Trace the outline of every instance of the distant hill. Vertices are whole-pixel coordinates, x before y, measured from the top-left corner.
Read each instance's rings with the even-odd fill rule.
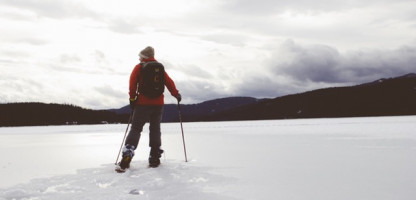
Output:
[[[54,125],[77,124],[89,124],[112,123],[127,123],[128,116],[122,115],[118,115],[113,112],[105,110],[97,110],[85,109],[77,106],[71,105],[36,103],[11,103],[7,104],[0,104],[0,126],[23,126],[46,125]]]
[[[355,86],[320,89],[299,94],[289,95],[272,99],[266,100],[256,103],[205,116],[197,120],[200,121],[246,120],[276,119],[299,118],[349,117],[374,116],[416,115],[416,74],[412,73],[400,77],[384,79],[380,79],[376,81]]]
[[[72,105],[51,104],[39,103],[11,103],[7,104],[0,104],[0,126],[24,126],[47,125],[83,124],[117,123],[127,123],[131,112],[130,106],[125,106],[119,109],[101,110],[95,110],[87,109]],[[213,113],[225,111],[239,106],[254,103],[258,101],[257,99],[249,97],[231,97],[203,102],[198,104],[181,105],[182,120],[189,121],[203,116],[207,113]],[[178,106],[175,104],[167,104],[164,109],[165,109],[162,121],[165,122],[172,122],[179,121],[178,112]]]
[[[303,93],[284,96],[271,99],[258,99],[250,97],[233,97],[217,99],[195,104],[189,104],[181,105],[182,121],[216,121],[239,120],[283,119],[300,118],[345,117],[378,116],[416,115],[416,74],[412,73],[394,78],[385,78],[359,85],[347,87],[339,87],[320,89]],[[58,125],[67,124],[88,124],[111,123],[127,123],[131,110],[128,105],[119,109],[103,110],[91,110],[72,105],[49,104],[39,103],[9,103],[0,105],[0,126]],[[162,122],[178,122],[178,106],[174,104],[166,104]]]
[[[263,101],[258,99],[250,97],[231,97],[227,98],[224,98],[206,101],[201,103],[195,104],[181,104],[181,108],[182,120],[187,121],[193,121],[196,119],[202,118],[209,114],[218,113],[235,108],[241,106],[251,104],[261,101]],[[166,104],[164,107],[164,112],[162,120],[164,122],[175,122],[179,121],[178,108],[178,104]],[[129,115],[131,112],[130,106],[125,106],[119,109],[114,109],[108,110],[119,114],[125,114]]]
[[[198,121],[208,115],[221,113],[231,109],[237,108],[241,106],[250,105],[264,100],[262,100],[250,97],[230,97],[228,98],[224,98],[207,101],[201,103],[195,104],[189,104],[181,105],[181,112],[183,121]],[[178,104],[168,104],[164,106],[164,111],[163,122],[175,122],[179,121],[178,112]]]

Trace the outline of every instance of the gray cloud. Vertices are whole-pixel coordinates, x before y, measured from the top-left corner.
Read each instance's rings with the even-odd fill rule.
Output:
[[[341,66],[351,73],[352,77],[366,77],[370,78],[398,76],[407,73],[416,71],[416,45],[406,45],[396,49],[388,50],[357,51],[345,55],[345,59]]]
[[[289,40],[279,46],[279,50],[274,53],[277,65],[270,66],[275,74],[284,74],[293,78],[313,82],[332,83],[336,84],[341,83],[361,83],[367,81],[371,81],[379,78],[386,77],[397,76],[416,71],[416,46],[403,46],[397,49],[389,50],[370,50],[352,51],[345,53],[340,53],[336,48],[324,45],[301,45],[297,44],[291,40]],[[284,58],[279,52],[285,52],[286,58]],[[285,63],[278,60],[280,59],[286,59]]]
[[[2,44],[19,45],[29,45],[38,46],[47,45],[49,42],[45,39],[40,38],[36,36],[28,36],[26,33],[26,35],[23,33],[9,33],[0,38],[0,42],[4,43]]]
[[[195,77],[199,79],[205,79],[207,80],[212,79],[214,78],[212,74],[206,70],[201,67],[200,67],[193,65],[188,67],[187,68],[187,69],[182,71],[188,76]]]
[[[34,37],[30,37],[32,38],[21,38],[15,39],[14,43],[20,43],[34,45],[44,45],[48,44],[48,41],[46,39],[42,39]]]
[[[359,1],[361,0],[343,1],[322,0],[318,1],[298,0],[285,0],[281,1],[267,0],[254,1],[246,0],[233,0],[222,2],[199,12],[181,19],[179,25],[174,26],[170,25],[168,32],[175,32],[176,27],[180,27],[181,32],[193,33],[202,39],[216,42],[220,44],[226,44],[241,45],[266,38],[294,38],[305,41],[330,44],[340,48],[344,47],[356,48],[363,45],[383,43],[387,45],[397,45],[398,42],[403,44],[415,34],[408,28],[414,25],[414,9],[416,2],[409,0],[401,0],[397,1],[381,0]],[[216,33],[209,27],[215,27]],[[401,42],[395,38],[400,38]]]
[[[209,99],[232,96],[250,96],[260,98],[270,98],[307,91],[320,88],[342,86],[349,86],[373,81],[382,78],[386,78],[404,75],[416,71],[416,45],[409,45],[390,50],[381,50],[371,49],[342,52],[331,46],[319,44],[309,45],[297,43],[293,40],[288,40],[279,44],[266,47],[271,54],[269,60],[256,61],[252,65],[253,69],[246,67],[240,69],[232,68],[223,68],[226,70],[221,70],[222,73],[207,77],[200,76],[205,73],[196,70],[194,74],[188,73],[190,69],[184,69],[177,68],[177,70],[186,70],[189,77],[186,81],[182,81],[176,84],[185,97],[192,96],[192,99],[184,99],[193,102],[197,102]]]
[[[127,98],[127,92],[123,92],[115,89],[111,86],[107,84],[106,84],[103,86],[95,87],[94,90],[101,94],[103,97],[110,96],[117,98]]]
[[[60,56],[60,62],[63,63],[79,63],[83,60],[77,55],[72,55],[64,54]]]
[[[128,34],[136,34],[141,33],[140,29],[139,28],[139,24],[140,20],[134,19],[127,19],[121,18],[118,18],[114,19],[108,19],[107,22],[109,30],[110,30],[117,33]]]
[[[32,78],[28,77],[21,77],[17,75],[12,75],[8,74],[8,75],[0,76],[0,85],[3,91],[9,91],[0,93],[0,98],[5,102],[22,102],[39,101],[38,97],[42,95],[46,96],[44,88],[45,88],[45,84],[43,82],[37,81]]]
[[[199,102],[209,100],[226,96],[232,96],[229,94],[225,92],[223,85],[219,84],[212,80],[200,80],[195,79],[191,80],[181,81],[176,81],[175,83],[178,89],[182,95],[184,99],[184,102]]]
[[[286,84],[277,78],[271,78],[267,76],[258,74],[259,75],[254,75],[249,77],[245,77],[243,83],[240,83],[233,86],[235,93],[231,96],[247,96],[261,98],[266,97],[270,98],[271,97],[276,97],[288,94],[296,90],[297,88],[290,84]]]
[[[283,73],[299,79],[310,80],[316,82],[328,82],[328,83],[341,81],[336,69],[339,65],[340,59],[341,61],[339,52],[335,49],[331,47],[323,45],[315,45],[307,47],[301,46],[296,44],[291,40],[287,40],[280,48],[286,53],[290,56],[289,60],[285,63],[277,65],[275,68],[276,73]],[[275,57],[281,59],[278,53]]]
[[[360,7],[364,7],[371,6],[376,4],[380,5],[393,4],[398,4],[406,2],[411,3],[414,1],[410,0],[400,0],[396,1],[386,0],[370,0],[366,1],[356,0],[343,1],[323,0],[316,1],[304,0],[283,0],[279,1],[273,0],[259,0],[255,1],[247,0],[232,0],[222,4],[222,8],[230,12],[244,14],[266,15],[275,14],[282,11],[286,10],[290,10],[314,13],[312,12],[338,11],[350,9]]]
[[[204,35],[200,36],[201,39],[218,43],[224,44],[228,44],[241,47],[245,46],[244,41],[250,40],[249,39],[249,38],[240,33],[241,34],[231,33],[218,33],[216,34],[212,34]]]
[[[65,18],[70,18],[77,17],[81,18],[86,17],[98,17],[99,15],[90,9],[89,9],[84,6],[80,2],[66,1],[44,0],[40,1],[34,0],[15,0],[11,1],[7,0],[0,0],[1,5],[6,5],[17,8],[21,9],[25,9],[36,13],[39,17],[56,18],[60,19]]]

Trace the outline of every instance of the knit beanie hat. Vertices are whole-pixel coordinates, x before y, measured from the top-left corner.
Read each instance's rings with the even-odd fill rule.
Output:
[[[148,59],[149,58],[153,58],[154,56],[154,48],[150,46],[147,47],[140,52],[139,55],[140,58]]]

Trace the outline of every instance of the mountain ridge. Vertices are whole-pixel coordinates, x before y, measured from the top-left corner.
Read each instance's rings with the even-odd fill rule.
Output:
[[[416,115],[416,73],[410,73],[405,75],[391,78],[382,78],[374,81],[353,86],[325,88],[268,99],[259,99],[251,97],[230,97],[210,100],[195,104],[181,104],[182,120],[187,122],[196,121],[218,121],[241,120],[286,119],[302,118],[343,117],[384,116],[407,115]],[[0,126],[54,125],[71,124],[125,123],[127,123],[131,110],[128,105],[118,109],[98,110],[87,109],[72,105],[68,105],[37,103],[9,103],[0,105]],[[165,104],[162,122],[175,122],[179,121],[177,104]]]
[[[411,73],[396,78],[380,79],[375,81],[354,86],[339,87],[318,89],[297,94],[293,94],[279,97],[243,107],[233,109],[223,113],[209,116],[199,120],[203,121],[234,120],[275,119],[300,118],[344,117],[383,116],[406,115],[416,115],[416,74]]]

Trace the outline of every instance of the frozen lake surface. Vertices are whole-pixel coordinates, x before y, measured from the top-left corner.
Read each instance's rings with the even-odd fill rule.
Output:
[[[123,174],[114,173],[114,163],[127,125],[90,125],[0,128],[0,199],[190,199],[207,199],[211,200],[226,199],[235,199],[334,200],[370,199],[379,200],[416,200],[416,116],[400,117],[347,118],[225,122],[184,123],[184,128],[189,162],[185,163],[179,123],[162,123],[162,140],[165,153],[161,166],[155,169],[147,168],[147,158],[149,153],[147,126],[144,132],[130,170]]]

